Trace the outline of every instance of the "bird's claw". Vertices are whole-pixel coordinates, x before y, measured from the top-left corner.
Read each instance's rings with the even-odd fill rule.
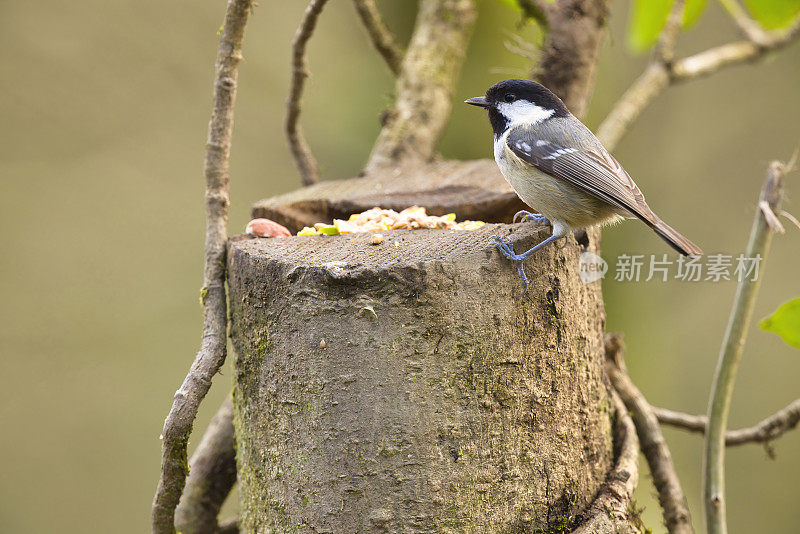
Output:
[[[506,258],[516,262],[519,276],[521,280],[522,292],[515,297],[521,297],[526,294],[529,283],[525,273],[522,260],[525,259],[515,253],[511,242],[504,240],[501,236],[494,235],[492,238],[496,247]]]
[[[516,295],[517,298],[521,298],[526,294],[528,287],[529,283],[526,275],[524,271],[523,261],[517,262],[518,273],[520,277],[521,281],[522,291],[520,294]]]
[[[525,258],[518,255],[514,252],[513,245],[510,241],[506,241],[501,237],[493,234],[492,238],[497,249],[508,259],[514,261],[520,261]]]
[[[550,222],[545,216],[540,214],[529,212],[525,210],[521,210],[516,213],[513,218],[512,222],[516,223],[519,217],[521,223],[532,221],[530,222],[549,224]]]

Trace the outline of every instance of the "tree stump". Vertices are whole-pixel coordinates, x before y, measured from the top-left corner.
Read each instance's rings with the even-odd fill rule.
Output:
[[[509,236],[521,252],[549,235],[549,231],[530,224],[492,224],[475,231],[418,230],[386,232],[383,244],[370,245],[370,234],[237,240],[229,243],[229,279],[235,366],[234,404],[242,530],[247,532],[302,533],[465,533],[570,532],[597,495],[614,463],[611,398],[603,373],[603,308],[598,282],[584,286],[577,274],[580,247],[572,237],[537,253],[525,264],[531,287],[522,299],[516,267],[491,246],[491,234]]]

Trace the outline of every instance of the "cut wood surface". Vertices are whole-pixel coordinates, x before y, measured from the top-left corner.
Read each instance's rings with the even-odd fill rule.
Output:
[[[509,222],[516,211],[527,208],[516,195],[500,173],[495,162],[489,159],[466,161],[437,161],[409,171],[382,171],[369,176],[336,181],[326,181],[282,195],[257,202],[253,207],[252,214],[254,218],[263,217],[274,220],[295,231],[318,222],[329,222],[334,218],[347,218],[350,214],[360,212],[377,206],[398,211],[414,205],[426,206],[429,214],[442,215],[453,212],[460,219],[484,220],[488,222]]]
[[[371,234],[233,240],[229,247],[229,280],[235,362],[234,397],[241,526],[244,531],[309,532],[415,532],[484,533],[552,531],[568,532],[579,526],[614,466],[612,405],[603,373],[603,315],[598,283],[583,285],[577,274],[580,247],[573,238],[542,250],[526,264],[531,284],[526,297],[516,298],[521,288],[515,265],[499,255],[489,238],[493,233],[510,238],[521,252],[549,235],[550,229],[529,224],[490,225],[474,231],[419,230],[386,232],[382,245],[370,245]]]

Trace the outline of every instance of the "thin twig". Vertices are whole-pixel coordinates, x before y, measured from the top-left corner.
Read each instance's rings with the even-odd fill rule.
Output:
[[[389,68],[395,75],[399,74],[403,56],[403,52],[397,44],[391,32],[385,24],[375,3],[374,0],[354,0],[355,7],[369,36],[372,43],[375,48],[383,58]]]
[[[777,215],[771,208],[769,204],[765,199],[758,202],[758,207],[771,231],[778,234],[785,234],[785,229],[779,220]]]
[[[187,473],[187,444],[200,403],[209,390],[212,379],[225,361],[227,344],[227,310],[225,284],[227,233],[226,229],[229,203],[229,160],[238,72],[237,67],[242,58],[241,47],[245,28],[252,6],[252,0],[229,0],[217,54],[214,90],[214,106],[209,126],[205,162],[206,196],[206,228],[204,282],[203,292],[204,318],[202,343],[188,374],[175,394],[172,407],[165,421],[162,436],[162,453],[161,474],[152,509],[152,531],[157,534],[174,532],[174,513],[183,489]]]
[[[681,27],[685,11],[685,0],[675,0],[671,9],[664,27],[661,32],[655,48],[655,54],[659,62],[666,65],[670,64],[674,58],[674,51],[678,33]]]
[[[645,71],[622,96],[598,128],[597,136],[610,151],[614,148],[633,122],[649,104],[664,89],[671,84],[686,81],[710,74],[724,67],[756,60],[764,56],[768,52],[785,46],[800,34],[800,17],[786,30],[767,34],[761,30],[767,37],[723,44],[693,55],[669,62],[670,54],[657,53]]]
[[[750,443],[767,443],[778,438],[787,432],[797,427],[800,422],[800,399],[797,399],[790,404],[754,425],[750,427],[734,430],[728,430],[725,434],[725,446],[735,446]],[[653,411],[661,424],[669,425],[692,432],[705,433],[707,425],[707,417],[703,415],[693,415],[662,408],[653,407]]]
[[[746,252],[748,258],[761,257],[760,273],[754,281],[744,277],[740,280],[723,341],[709,399],[708,418],[709,423],[705,440],[703,463],[703,495],[705,506],[707,530],[709,534],[723,534],[727,533],[725,506],[724,470],[725,434],[734,384],[757,294],[763,274],[763,263],[766,259],[773,233],[762,211],[757,210]],[[782,194],[782,184],[785,168],[780,162],[775,161],[770,164],[759,201],[767,201],[772,211],[779,210]]]
[[[786,218],[790,221],[799,229],[800,229],[800,222],[795,216],[788,212],[784,210],[780,210],[777,214]]]
[[[639,437],[641,450],[647,460],[662,510],[665,524],[670,534],[694,534],[689,508],[668,448],[657,420],[648,402],[628,376],[623,354],[624,345],[619,335],[609,334],[606,338],[606,370],[613,386],[630,412]]]
[[[217,412],[205,432],[189,463],[190,470],[186,485],[175,515],[175,526],[178,531],[199,534],[213,534],[218,531],[217,521],[220,510],[236,480],[235,449],[232,400],[229,396]]]
[[[777,42],[784,42],[789,39],[800,30],[800,16],[796,19],[787,27],[781,30],[769,31],[765,31],[760,24],[750,17],[744,7],[740,4],[738,0],[719,0],[720,3],[730,15],[734,22],[745,37],[750,41],[759,46],[766,48],[774,47]]]
[[[301,109],[300,104],[305,83],[309,75],[305,61],[305,56],[307,44],[313,34],[319,16],[328,0],[312,0],[306,9],[304,16],[296,33],[292,46],[292,76],[287,104],[287,114],[285,124],[285,131],[292,154],[304,185],[310,185],[320,181],[318,165],[303,134],[298,122]]]
[[[761,47],[749,41],[734,42],[718,46],[682,59],[674,63],[670,72],[672,83],[681,82],[711,74],[724,67],[730,66],[756,60],[764,56],[767,51],[776,50],[788,44],[788,41],[778,41],[770,47]]]
[[[766,34],[760,26],[749,16],[745,10],[737,0],[719,0],[719,2],[728,13],[742,33],[747,38],[751,41],[758,43],[764,42],[764,38]]]

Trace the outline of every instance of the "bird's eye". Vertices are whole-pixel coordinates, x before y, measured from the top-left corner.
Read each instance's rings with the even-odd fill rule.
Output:
[[[515,101],[516,100],[516,96],[512,93],[506,93],[504,97],[505,102],[510,103]]]

